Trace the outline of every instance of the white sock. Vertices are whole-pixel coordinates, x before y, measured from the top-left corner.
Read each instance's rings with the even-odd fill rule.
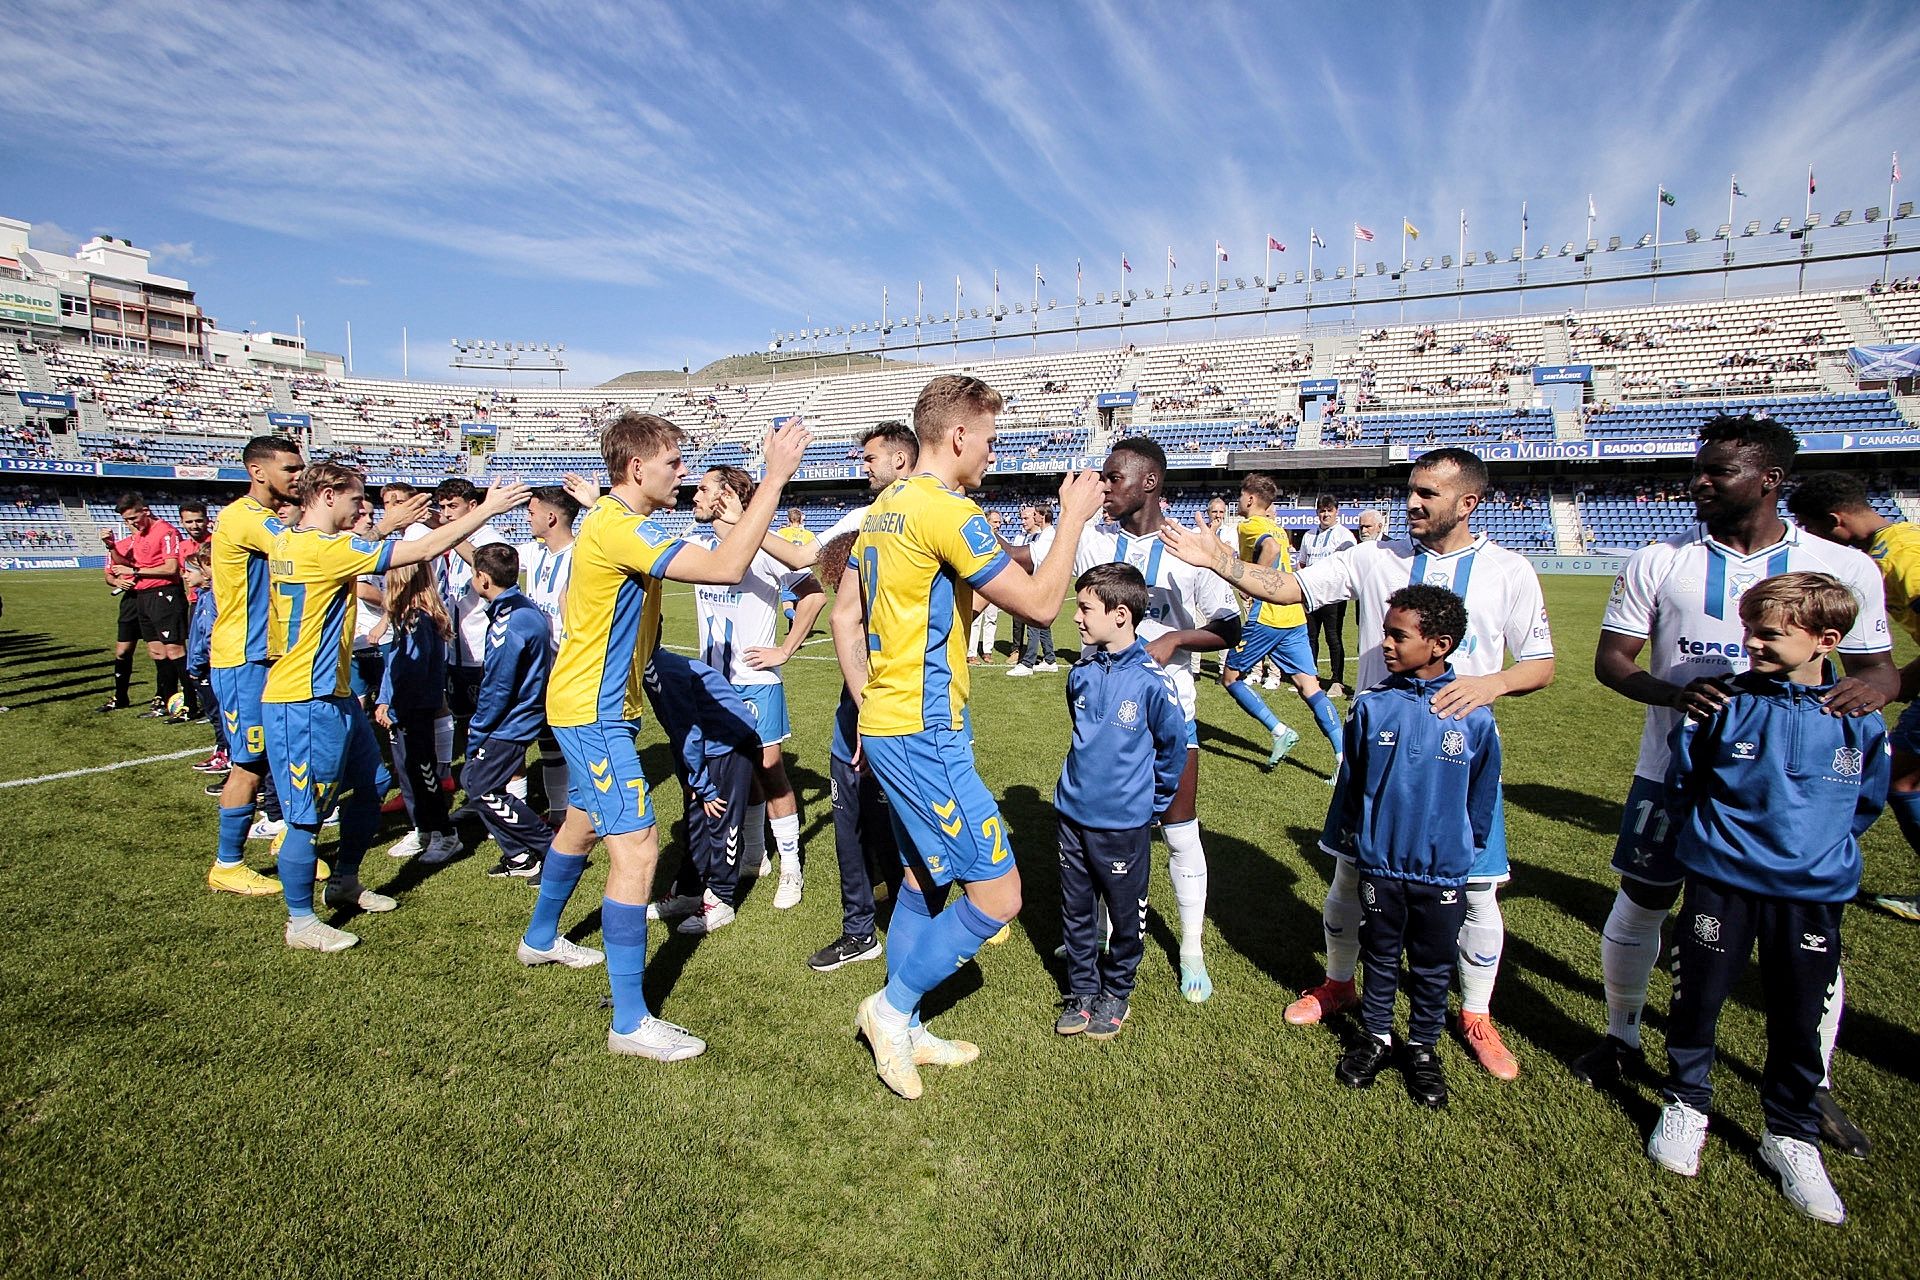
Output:
[[[455,725],[453,717],[449,714],[437,718],[434,724],[434,746],[436,763],[444,771],[449,768],[452,760]]]
[[[505,789],[510,794],[524,801],[527,797],[528,789],[528,778],[523,775],[509,781]]]
[[[1333,981],[1350,982],[1354,979],[1360,951],[1359,931],[1362,915],[1358,892],[1359,877],[1356,864],[1348,858],[1337,858],[1335,871],[1323,908],[1323,930],[1327,953],[1327,977]]]
[[[1834,981],[1828,992],[1827,999],[1818,1028],[1819,1039],[1823,1061],[1823,1076],[1820,1088],[1831,1089],[1831,1067],[1844,1004],[1844,977],[1842,971],[1836,970]]]
[[[1177,904],[1181,931],[1180,953],[1184,956],[1197,956],[1202,953],[1205,909],[1208,885],[1208,870],[1197,819],[1181,823],[1163,825],[1163,833],[1169,848],[1169,874]]]
[[[564,813],[568,806],[569,773],[563,758],[556,760],[543,759],[541,766],[549,813]]]
[[[1619,891],[1602,932],[1601,956],[1605,994],[1608,1008],[1608,1035],[1637,1048],[1641,1041],[1641,1024],[1650,978],[1660,955],[1661,929],[1668,911],[1641,906],[1633,901],[1623,888]]]
[[[800,819],[798,813],[772,817],[770,823],[777,851],[783,867],[791,866],[798,870]]]
[[[742,853],[744,866],[758,868],[766,858],[765,833],[765,804],[750,804],[746,809],[742,832],[743,846]]]
[[[1462,1012],[1488,1014],[1504,943],[1504,924],[1497,899],[1497,887],[1489,883],[1469,886],[1466,891],[1466,915],[1457,940],[1457,972],[1461,993]]]

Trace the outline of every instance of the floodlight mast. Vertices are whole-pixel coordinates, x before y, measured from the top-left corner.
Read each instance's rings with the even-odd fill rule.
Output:
[[[564,342],[503,342],[495,340],[466,340],[452,339],[454,353],[450,360],[450,368],[504,371],[510,389],[513,372],[517,369],[537,373],[554,372],[559,387],[564,387],[564,375],[568,370]]]

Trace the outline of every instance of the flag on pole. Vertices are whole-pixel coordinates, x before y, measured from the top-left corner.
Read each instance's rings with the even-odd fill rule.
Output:
[[[1420,235],[1420,231],[1407,220],[1403,218],[1403,234],[1412,239],[1418,239]]]
[[[1590,219],[1597,219],[1597,214],[1593,197],[1590,192],[1588,203],[1588,212],[1587,217]]]
[[[960,276],[956,275],[956,296],[960,297],[964,297],[964,289],[963,289]]]
[[[1677,205],[1677,200],[1675,196],[1661,185],[1659,189],[1659,202],[1670,207]]]
[[[1731,184],[1731,196],[1745,198],[1748,194],[1742,189],[1735,176]]]
[[[1315,231],[1310,233],[1310,241],[1312,245],[1321,248],[1327,248],[1326,242]]]
[[[1081,260],[1076,259],[1076,295],[1082,292],[1081,287],[1083,277]]]
[[[1132,268],[1125,254],[1123,254],[1122,264],[1124,272],[1131,273]]]
[[[1169,269],[1177,269],[1177,264],[1171,247],[1169,247],[1167,253],[1167,262]]]
[[[1891,181],[1896,184],[1901,180],[1901,176],[1897,152],[1896,150],[1892,156]]]
[[[1468,227],[1468,219],[1463,209],[1460,215],[1460,229],[1463,236],[1467,233]]]
[[[1814,170],[1811,164],[1809,167],[1807,191],[1810,196],[1816,193],[1816,187]]]
[[[1353,234],[1356,239],[1366,242],[1371,242],[1375,239],[1374,234],[1371,230],[1355,222],[1353,229]]]
[[[1047,284],[1038,264],[1035,265],[1035,280],[1037,285],[1044,288]]]
[[[1523,235],[1528,229],[1528,202],[1523,200],[1522,219],[1522,227]]]
[[[1220,241],[1216,240],[1215,251],[1219,260],[1224,262],[1229,260],[1227,252]]]
[[[1267,236],[1267,246],[1270,251],[1286,252],[1286,246],[1271,235]]]

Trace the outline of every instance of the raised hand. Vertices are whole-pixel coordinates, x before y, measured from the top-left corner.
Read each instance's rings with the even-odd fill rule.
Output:
[[[566,492],[584,507],[591,507],[601,496],[600,488],[596,482],[580,475],[571,472],[564,474],[562,485]]]
[[[393,532],[409,527],[424,518],[433,500],[432,492],[420,492],[409,498],[386,507],[380,520],[376,522],[371,531],[375,538],[382,538]]]
[[[1217,537],[1203,528],[1186,528],[1170,517],[1160,525],[1160,539],[1179,559],[1193,566],[1220,571],[1221,553],[1226,550]]]
[[[1091,470],[1085,470],[1065,476],[1058,492],[1060,522],[1083,524],[1090,520],[1100,508],[1104,497],[1104,485],[1098,473]]]
[[[782,484],[796,473],[812,436],[803,419],[795,419],[783,426],[775,427],[768,434],[762,447],[766,481]]]
[[[530,486],[508,479],[491,487],[480,508],[490,516],[497,515],[527,503],[533,494]]]

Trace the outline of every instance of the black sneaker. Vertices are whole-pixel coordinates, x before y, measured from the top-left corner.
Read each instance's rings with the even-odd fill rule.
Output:
[[[1865,1159],[1871,1154],[1872,1144],[1865,1134],[1846,1114],[1826,1088],[1819,1088],[1815,1094],[1815,1106],[1821,1139],[1828,1145],[1855,1159]]]
[[[1448,1101],[1448,1090],[1439,1058],[1432,1046],[1407,1044],[1403,1053],[1402,1066],[1409,1095],[1418,1105],[1431,1109],[1445,1108]]]
[[[1088,1038],[1102,1041],[1111,1039],[1119,1034],[1129,1012],[1128,1002],[1125,998],[1102,993],[1094,1000],[1086,1032]]]
[[[1623,1078],[1644,1079],[1649,1074],[1643,1047],[1629,1045],[1609,1034],[1600,1043],[1569,1062],[1569,1069],[1576,1079],[1596,1088],[1607,1088],[1618,1084]]]
[[[203,794],[209,797],[220,797],[223,793],[225,785],[225,775],[221,775],[215,781],[204,787]]]
[[[1090,995],[1070,994],[1063,1000],[1063,1010],[1056,1022],[1054,1030],[1062,1036],[1081,1034],[1087,1030],[1092,1020],[1092,1011],[1095,997]]]
[[[115,695],[110,697],[96,710],[103,714],[123,709],[128,705],[127,701]]]
[[[490,878],[516,878],[529,879],[536,875],[540,868],[540,860],[525,854],[514,856],[503,855],[487,873]]]
[[[1336,1066],[1336,1077],[1343,1084],[1353,1088],[1368,1088],[1391,1060],[1391,1046],[1369,1033],[1362,1033],[1347,1050]]]
[[[830,972],[851,963],[879,958],[883,953],[883,947],[877,935],[872,934],[861,936],[843,934],[838,940],[810,956],[808,966],[816,972]]]

